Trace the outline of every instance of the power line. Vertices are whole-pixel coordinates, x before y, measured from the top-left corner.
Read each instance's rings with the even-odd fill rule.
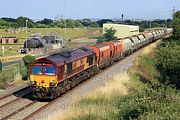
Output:
[[[161,19],[161,17],[166,15],[171,16],[172,14],[172,9],[170,12],[168,9],[168,12],[161,12],[157,13],[157,12],[153,14],[147,14],[147,13],[143,15],[139,15],[127,16],[130,18],[136,17],[137,18],[144,18],[153,17],[154,19],[160,17]]]

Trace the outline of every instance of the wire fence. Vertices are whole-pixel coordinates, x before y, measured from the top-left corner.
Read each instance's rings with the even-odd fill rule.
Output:
[[[25,78],[27,77],[27,71],[25,66],[23,62],[15,64],[14,64],[3,68],[2,71],[1,73],[0,71],[0,79],[3,80],[9,81],[13,81],[16,76],[17,75],[21,75],[23,80]]]

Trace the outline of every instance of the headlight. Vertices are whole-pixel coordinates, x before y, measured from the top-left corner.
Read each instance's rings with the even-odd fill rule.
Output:
[[[55,80],[51,80],[50,82],[50,86],[55,86],[56,85],[56,81]]]
[[[55,80],[51,80],[50,83],[55,83]]]

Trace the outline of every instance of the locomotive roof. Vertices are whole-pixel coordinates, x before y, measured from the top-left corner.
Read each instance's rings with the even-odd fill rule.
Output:
[[[70,51],[69,51],[58,53],[53,54],[43,58],[36,60],[39,62],[40,62],[45,60],[50,62],[59,66],[59,65],[63,65],[65,63],[63,62],[68,63],[69,63],[82,58],[85,57],[86,57],[93,54],[93,51],[85,47],[84,48],[80,48]]]

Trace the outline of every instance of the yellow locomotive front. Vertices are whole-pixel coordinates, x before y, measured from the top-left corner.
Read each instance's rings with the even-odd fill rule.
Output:
[[[57,67],[52,64],[40,63],[37,64],[32,64],[30,70],[30,83],[32,90],[33,88],[33,93],[34,97],[40,98],[44,98],[49,96],[50,98],[52,95],[51,93],[54,87],[55,89],[58,83]]]

